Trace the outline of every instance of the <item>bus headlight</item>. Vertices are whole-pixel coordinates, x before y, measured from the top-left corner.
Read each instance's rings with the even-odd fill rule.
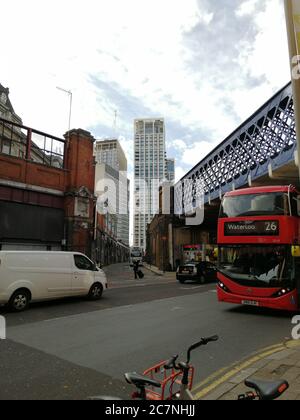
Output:
[[[291,289],[289,288],[284,288],[275,293],[272,297],[276,298],[277,297],[282,297],[290,293],[291,291]]]
[[[229,292],[230,294],[230,291],[227,287],[223,282],[219,282],[218,285],[220,288],[226,292]]]

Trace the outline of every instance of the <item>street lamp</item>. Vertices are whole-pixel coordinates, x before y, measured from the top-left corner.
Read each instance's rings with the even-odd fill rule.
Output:
[[[69,117],[69,127],[68,131],[70,131],[71,127],[71,123],[72,107],[72,99],[73,101],[72,97],[73,95],[71,90],[67,90],[60,87],[57,87],[57,89],[63,92],[68,94],[70,99]]]

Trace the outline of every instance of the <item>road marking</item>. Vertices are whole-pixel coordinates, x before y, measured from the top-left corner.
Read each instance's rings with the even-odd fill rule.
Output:
[[[109,292],[109,290],[118,289],[129,288],[141,286],[141,284],[133,283],[125,285],[120,284],[110,285],[108,289]],[[168,281],[160,282],[162,281],[159,281],[155,282],[150,282],[142,285],[147,286],[156,286],[165,285],[174,284],[174,281]]]
[[[46,320],[38,321],[39,322],[49,322],[58,321],[62,320],[66,318],[69,318],[69,316],[63,316],[65,317],[51,318]]]
[[[98,310],[90,311],[82,313],[75,314],[62,316],[63,317],[51,318],[45,320],[37,321],[36,321],[32,323],[30,321],[30,324],[37,323],[47,323],[64,320],[67,319],[77,318],[78,316],[83,315],[95,314],[97,312],[109,311],[113,311],[117,308],[114,307],[106,306]],[[134,308],[135,305],[134,304],[131,304],[127,305],[121,306],[118,308],[126,309],[130,309]],[[13,327],[17,327],[19,326],[15,326]]]
[[[208,377],[207,378],[207,379],[203,381],[199,384],[194,387],[193,390],[196,391],[196,390],[201,388],[205,385],[209,383],[214,379],[222,374],[227,370],[230,369],[230,370],[234,368],[236,365],[237,364],[233,364],[228,367],[225,367],[219,370]],[[266,352],[270,350],[275,350],[282,346],[281,344],[277,344],[272,346],[264,348],[262,351],[262,352]]]
[[[300,341],[296,345],[294,341],[284,343],[275,345],[266,348],[262,350],[258,354],[254,356],[242,363],[226,367],[216,372],[209,377],[203,382],[197,385],[194,389],[194,396],[196,400],[202,398],[210,393],[218,387],[242,371],[249,367],[255,363],[260,361],[267,357],[279,352],[285,350],[291,346],[300,346]],[[211,384],[201,389],[202,387],[211,382],[213,381]],[[225,375],[224,372],[229,369],[229,370]],[[198,392],[196,391],[202,389]],[[219,377],[219,379],[215,379]]]
[[[206,286],[196,286],[198,287],[194,287],[186,288],[188,287],[185,288],[181,287],[180,290],[194,290],[203,288]]]

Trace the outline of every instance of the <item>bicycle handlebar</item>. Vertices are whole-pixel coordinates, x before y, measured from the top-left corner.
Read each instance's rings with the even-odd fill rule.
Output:
[[[177,355],[174,356],[169,360],[165,363],[164,368],[164,369],[169,370],[175,367],[176,363],[177,360],[179,356]]]
[[[211,342],[214,342],[219,340],[219,336],[217,335],[216,335],[209,337],[205,338],[201,338],[201,341],[197,342],[199,343],[196,343],[189,348],[187,354],[187,363],[189,363],[190,362],[191,354],[192,351],[201,346],[206,345]]]
[[[205,338],[201,338],[201,340],[190,347],[187,352],[187,360],[186,364],[189,364],[191,356],[191,352],[197,348],[201,346],[206,345],[211,342],[218,341],[219,339],[219,335],[215,335],[210,337]],[[169,360],[164,364],[164,368],[167,370],[174,368],[177,370],[179,370],[182,368],[178,365],[176,365],[176,362],[178,358],[178,355],[175,355]]]

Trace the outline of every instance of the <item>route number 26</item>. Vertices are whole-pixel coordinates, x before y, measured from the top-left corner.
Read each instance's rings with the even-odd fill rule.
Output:
[[[277,223],[275,222],[266,222],[266,231],[268,232],[272,231],[273,232],[277,231]]]

